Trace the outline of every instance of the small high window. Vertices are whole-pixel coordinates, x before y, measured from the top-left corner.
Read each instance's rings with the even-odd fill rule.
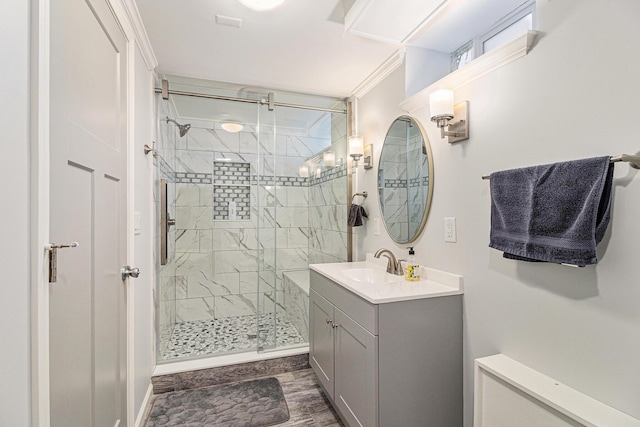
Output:
[[[481,55],[501,45],[528,30],[532,30],[536,27],[535,5],[535,1],[528,1],[507,15],[486,31],[463,45],[451,53],[451,71],[454,71],[470,62]]]

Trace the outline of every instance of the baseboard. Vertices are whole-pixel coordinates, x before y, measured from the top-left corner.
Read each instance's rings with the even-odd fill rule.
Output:
[[[150,383],[149,385],[142,403],[135,421],[135,427],[142,427],[144,422],[147,417],[147,415],[151,408],[150,402],[153,394],[153,385]]]

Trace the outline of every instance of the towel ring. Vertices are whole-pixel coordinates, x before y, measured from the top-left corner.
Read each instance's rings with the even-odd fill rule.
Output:
[[[368,196],[368,195],[367,191],[363,191],[362,193],[357,193],[353,194],[352,199],[352,204],[356,196],[361,196],[365,198],[365,200]]]

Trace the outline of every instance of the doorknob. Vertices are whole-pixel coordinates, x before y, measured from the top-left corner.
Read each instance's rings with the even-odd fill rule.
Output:
[[[127,277],[138,278],[140,274],[140,272],[139,268],[133,268],[128,265],[125,265],[121,270],[122,277],[122,281],[127,279]]]

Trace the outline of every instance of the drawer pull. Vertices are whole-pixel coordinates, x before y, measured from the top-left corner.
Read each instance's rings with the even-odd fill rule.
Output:
[[[333,320],[327,319],[326,320],[326,324],[332,325],[330,326],[335,329],[336,328],[340,325],[336,323],[335,324]]]

